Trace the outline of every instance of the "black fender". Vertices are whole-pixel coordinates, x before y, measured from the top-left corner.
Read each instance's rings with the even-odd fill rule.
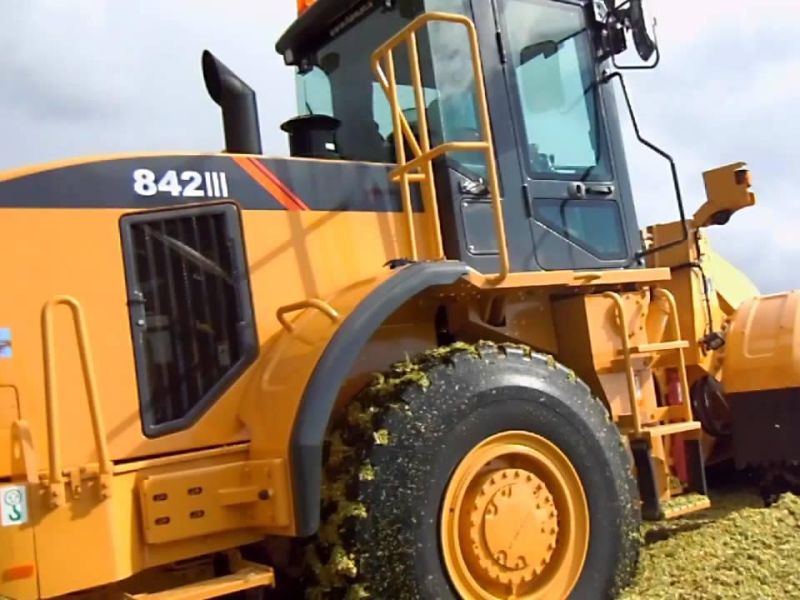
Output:
[[[459,261],[415,263],[402,269],[375,289],[353,310],[331,338],[317,363],[304,391],[292,431],[290,450],[296,533],[300,537],[312,535],[319,528],[322,473],[322,447],[338,393],[352,369],[361,350],[376,331],[395,310],[418,294],[432,287],[452,284],[469,272],[467,266]]]

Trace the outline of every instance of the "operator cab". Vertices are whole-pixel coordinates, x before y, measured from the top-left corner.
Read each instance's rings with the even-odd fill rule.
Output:
[[[373,52],[424,12],[447,12],[469,17],[476,24],[499,176],[511,271],[626,268],[638,265],[642,245],[633,205],[612,86],[600,84],[609,57],[609,28],[598,20],[596,2],[563,0],[318,0],[288,29],[276,46],[287,64],[297,67],[297,93],[300,116],[283,126],[292,138],[293,155],[379,163],[397,163],[390,105],[370,66]],[[431,144],[481,140],[480,117],[467,29],[454,23],[432,22],[417,35],[426,116]],[[445,256],[465,262],[483,273],[497,272],[499,251],[489,190],[485,183],[487,169],[484,154],[458,152],[436,160],[434,168]],[[399,103],[417,137],[419,122],[408,53],[401,47],[394,54]]]

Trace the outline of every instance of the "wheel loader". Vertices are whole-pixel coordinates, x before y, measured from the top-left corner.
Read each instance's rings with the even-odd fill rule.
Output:
[[[660,55],[641,2],[535,0],[300,0],[296,19],[275,47],[296,74],[299,116],[283,124],[291,157],[262,156],[254,91],[209,51],[201,60],[207,91],[222,110],[225,151],[88,157],[0,172],[0,235],[7,250],[0,262],[0,549],[0,598],[188,599],[222,597],[545,599],[612,598],[624,587],[637,567],[640,521],[667,519],[708,508],[706,465],[732,456],[738,465],[791,471],[797,459],[798,294],[760,295],[754,284],[710,248],[706,231],[756,203],[747,166],[740,162],[703,173],[707,192],[693,216],[685,215],[675,162],[640,132],[624,82],[627,70],[655,65]],[[621,139],[629,120],[642,144],[661,155],[674,177],[677,220],[639,228]]]

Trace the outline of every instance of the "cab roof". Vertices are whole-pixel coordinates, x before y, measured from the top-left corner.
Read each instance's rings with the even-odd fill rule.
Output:
[[[342,30],[379,6],[385,5],[386,0],[318,0],[295,20],[279,39],[276,45],[276,51],[283,56],[287,65],[297,65],[304,55],[336,36]]]

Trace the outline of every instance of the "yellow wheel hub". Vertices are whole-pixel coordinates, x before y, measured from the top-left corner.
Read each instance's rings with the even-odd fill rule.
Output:
[[[527,432],[506,432],[487,439],[467,454],[456,469],[446,491],[441,522],[441,537],[445,564],[450,578],[462,597],[486,599],[513,598],[559,600],[568,596],[580,576],[588,545],[589,525],[587,501],[577,473],[560,450],[544,438]]]

